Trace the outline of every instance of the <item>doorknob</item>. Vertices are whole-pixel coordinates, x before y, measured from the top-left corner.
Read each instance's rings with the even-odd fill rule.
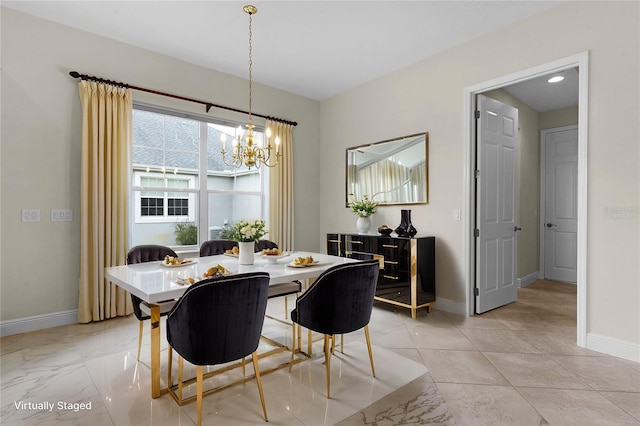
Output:
[[[514,229],[515,232],[520,231],[523,229],[520,227],[515,226]]]
[[[556,227],[557,225],[550,223],[546,223],[546,226],[547,228]]]

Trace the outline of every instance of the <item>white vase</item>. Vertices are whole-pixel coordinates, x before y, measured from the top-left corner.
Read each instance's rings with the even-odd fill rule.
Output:
[[[239,254],[238,259],[240,265],[254,265],[254,256],[255,244],[252,240],[251,242],[238,242],[239,250]]]
[[[372,222],[371,217],[358,217],[356,224],[357,229],[359,234],[365,234],[370,229]]]

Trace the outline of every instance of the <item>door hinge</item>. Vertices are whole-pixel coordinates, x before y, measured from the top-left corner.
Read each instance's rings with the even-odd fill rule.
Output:
[[[477,288],[474,288],[474,294],[475,296],[479,296],[479,288],[475,287]]]
[[[475,170],[474,175],[475,179],[478,179],[480,176],[480,170]]]
[[[479,237],[480,233],[479,229],[474,229],[474,235],[476,238]]]
[[[480,117],[480,111],[475,111],[475,119],[479,119]]]

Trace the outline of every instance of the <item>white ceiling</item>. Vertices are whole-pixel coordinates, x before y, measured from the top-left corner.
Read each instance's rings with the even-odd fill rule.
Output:
[[[437,53],[514,23],[558,5],[561,1],[257,1],[258,13],[253,16],[253,81],[317,100],[323,100],[422,60]],[[248,79],[248,16],[241,8],[247,1],[3,1],[2,6],[10,8],[189,62]]]

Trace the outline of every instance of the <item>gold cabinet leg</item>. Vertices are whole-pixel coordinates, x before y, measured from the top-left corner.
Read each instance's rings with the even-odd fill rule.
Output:
[[[160,306],[151,302],[150,307],[151,338],[151,378],[152,398],[157,398],[161,395],[160,386]]]

